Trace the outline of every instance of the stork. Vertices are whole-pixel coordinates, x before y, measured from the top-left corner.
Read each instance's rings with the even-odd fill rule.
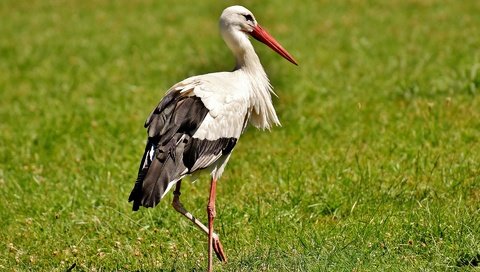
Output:
[[[248,37],[250,36],[265,44],[292,63],[297,65],[295,59],[269,34],[258,24],[252,12],[241,6],[230,6],[222,12],[219,23],[220,31],[224,40],[235,56],[236,66],[232,72],[219,72],[190,77],[172,86],[157,106],[153,110],[145,122],[148,136],[144,154],[141,161],[136,182],[129,198],[129,202],[133,201],[133,211],[138,210],[140,206],[147,207],[155,207],[174,185],[172,206],[180,213],[191,221],[208,235],[208,271],[212,271],[212,252],[215,252],[220,261],[225,263],[227,259],[218,235],[213,232],[214,219],[216,214],[215,203],[217,181],[220,177],[240,136],[244,131],[248,123],[260,129],[268,129],[273,125],[280,124],[272,103],[271,95],[273,89]],[[181,179],[189,175],[195,175],[206,170],[211,175],[210,192],[207,208],[208,227],[203,224],[184,208],[180,200]]]

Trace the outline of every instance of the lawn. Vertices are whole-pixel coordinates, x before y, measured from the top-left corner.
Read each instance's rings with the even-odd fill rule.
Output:
[[[249,128],[240,140],[218,186],[216,226],[230,262],[224,265],[215,260],[216,271],[465,271],[478,269],[480,253],[480,1],[470,0],[344,1],[308,0],[292,4],[288,1],[239,1],[255,13],[258,21],[292,53],[301,65],[293,66],[260,43],[253,42],[279,97],[273,100],[283,126],[265,132]],[[64,271],[76,265],[71,271],[205,271],[207,238],[171,207],[171,193],[155,208],[132,212],[127,199],[134,182],[145,141],[144,120],[170,86],[188,76],[233,68],[234,59],[218,33],[218,16],[232,1],[197,1],[187,4],[171,0],[107,1],[2,1],[0,5],[0,221],[0,271]],[[209,183],[207,175],[195,183],[184,182],[182,198],[186,208],[205,222]]]

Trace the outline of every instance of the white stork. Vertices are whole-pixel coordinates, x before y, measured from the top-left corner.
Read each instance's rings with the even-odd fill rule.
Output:
[[[222,37],[235,56],[237,64],[232,72],[220,72],[190,77],[172,86],[144,123],[149,135],[144,154],[139,167],[138,176],[129,198],[133,203],[133,211],[138,210],[140,206],[155,207],[171,188],[175,185],[173,207],[190,220],[208,235],[208,271],[212,271],[212,250],[222,262],[227,260],[218,236],[213,231],[213,223],[215,216],[215,206],[216,184],[221,175],[235,145],[249,122],[254,126],[261,129],[268,129],[274,124],[280,124],[271,100],[272,87],[249,39],[249,35],[270,47],[284,58],[296,65],[296,61],[282,46],[259,25],[250,11],[243,6],[232,6],[225,9],[221,15],[219,24]],[[201,170],[207,170],[211,175],[210,195],[207,207],[208,221],[208,228],[184,208],[180,201],[180,193],[181,181],[185,176],[197,173]]]

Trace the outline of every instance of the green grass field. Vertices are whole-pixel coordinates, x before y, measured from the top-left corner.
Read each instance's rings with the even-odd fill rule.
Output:
[[[266,133],[250,128],[242,137],[218,186],[216,227],[230,261],[224,265],[215,260],[216,271],[465,271],[479,269],[480,253],[480,2],[475,0],[339,1],[308,0],[292,4],[288,1],[239,1],[255,13],[259,22],[296,57],[301,66],[293,66],[260,43],[253,42],[279,97],[274,101],[283,126]],[[155,208],[133,213],[127,199],[134,182],[146,138],[143,121],[170,86],[188,76],[233,68],[234,59],[218,34],[218,17],[225,7],[236,3],[229,1],[198,1],[187,4],[176,1],[22,1],[5,0],[0,3],[0,271],[64,271],[76,263],[75,271],[203,271],[206,267],[206,237],[171,207],[171,194]],[[196,183],[184,183],[182,198],[187,209],[205,222],[209,183],[207,175]]]

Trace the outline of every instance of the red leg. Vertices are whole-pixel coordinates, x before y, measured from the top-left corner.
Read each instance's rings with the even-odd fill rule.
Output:
[[[190,213],[185,209],[180,201],[180,197],[181,193],[180,191],[181,185],[181,181],[178,181],[175,189],[173,194],[174,194],[172,205],[175,209],[177,211],[183,215],[191,221],[203,231],[208,235],[209,231],[207,227],[203,224]],[[220,261],[224,262],[228,261],[224,252],[222,245],[218,236],[216,233],[213,233],[213,250],[215,251],[216,255]]]
[[[207,206],[208,224],[208,270],[209,272],[213,271],[213,262],[212,258],[213,246],[213,227],[214,219],[216,215],[215,205],[216,187],[216,179],[212,177],[211,184],[209,201]]]

